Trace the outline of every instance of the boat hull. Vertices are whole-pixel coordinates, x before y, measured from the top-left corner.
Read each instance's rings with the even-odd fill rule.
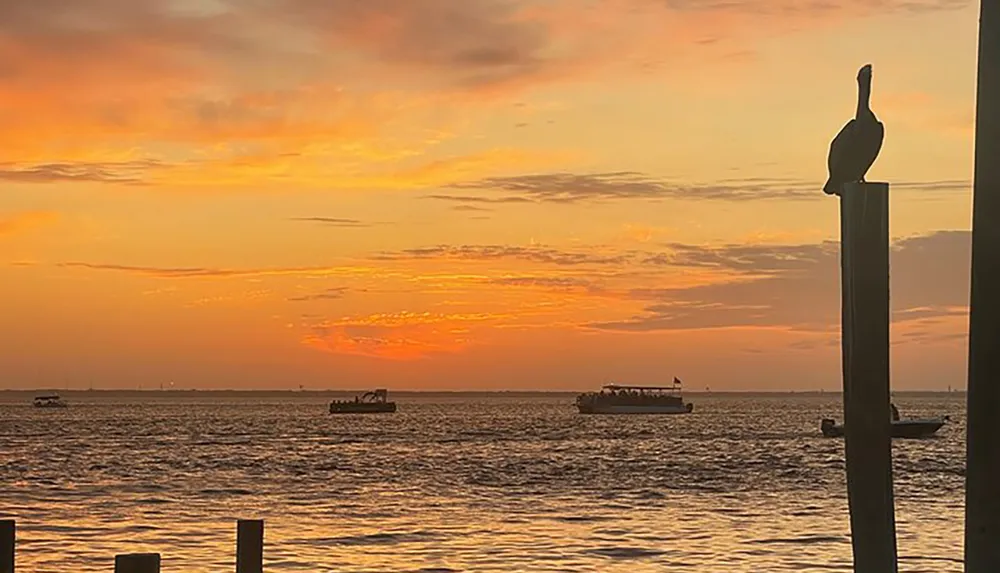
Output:
[[[397,411],[396,402],[378,403],[349,403],[331,403],[329,409],[330,414],[364,414],[387,413],[393,413]]]
[[[947,423],[948,417],[941,418],[919,419],[901,420],[891,422],[891,437],[903,439],[918,439],[932,436]],[[838,425],[829,420],[825,420],[820,429],[825,437],[844,437],[844,425]]]
[[[578,404],[578,409],[581,414],[656,414],[660,415],[673,414],[685,414],[693,412],[693,404],[689,403],[682,406],[662,405],[619,405],[597,404]]]

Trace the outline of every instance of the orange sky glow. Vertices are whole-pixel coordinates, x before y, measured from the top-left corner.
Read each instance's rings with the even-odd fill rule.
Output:
[[[891,182],[893,388],[936,389],[965,387],[977,4],[966,0],[364,0],[74,0],[0,3],[0,301],[0,388],[16,388],[256,388],[527,389],[593,389],[609,380],[652,385],[678,376],[692,390],[834,390],[840,387],[838,205],[822,193],[829,141],[853,114],[857,68],[874,64],[873,108],[887,128],[885,145],[868,178]]]

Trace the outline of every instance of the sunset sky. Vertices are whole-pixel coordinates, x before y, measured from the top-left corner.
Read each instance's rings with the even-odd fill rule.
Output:
[[[891,182],[893,388],[902,389],[964,388],[978,2],[962,0],[20,0],[0,3],[0,296],[0,388],[151,388],[161,383],[190,388],[594,389],[608,380],[649,385],[679,376],[690,390],[838,389],[840,385],[838,203],[822,192],[829,141],[854,113],[857,69],[869,61],[874,67],[872,107],[886,126],[886,143],[868,178]]]

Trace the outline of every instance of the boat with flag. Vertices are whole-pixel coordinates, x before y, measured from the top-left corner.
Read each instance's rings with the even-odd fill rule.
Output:
[[[590,392],[579,395],[575,401],[580,413],[585,414],[685,414],[693,411],[693,404],[684,402],[681,396],[681,380],[675,377],[671,386],[643,386],[612,384],[605,385],[600,392]]]

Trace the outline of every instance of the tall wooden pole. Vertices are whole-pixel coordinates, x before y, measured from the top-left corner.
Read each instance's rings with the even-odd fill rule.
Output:
[[[994,573],[1000,570],[1000,0],[981,0],[979,42],[973,214],[967,410],[968,414],[967,433],[966,512],[965,535],[965,572],[970,573]]]
[[[897,563],[891,455],[889,337],[889,240],[888,225],[889,185],[885,183],[852,183],[844,186],[841,199],[842,352],[843,358],[845,453],[851,530],[855,573],[896,573]]]

